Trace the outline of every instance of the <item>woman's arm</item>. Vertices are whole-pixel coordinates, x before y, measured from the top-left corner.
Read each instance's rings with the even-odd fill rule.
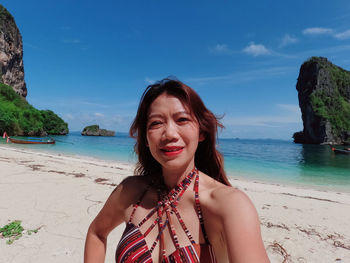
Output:
[[[140,194],[140,184],[138,178],[134,177],[128,177],[120,184],[116,188],[108,198],[104,206],[89,227],[85,244],[84,259],[84,263],[103,263],[105,258],[107,239],[108,234],[116,227],[120,224],[125,221],[126,214],[125,216],[126,209],[136,201]]]
[[[249,262],[250,263],[261,263],[270,262],[267,256],[261,236],[260,225],[258,215],[254,206],[248,197],[242,192],[234,188],[225,187],[225,190],[218,191],[215,195],[216,202],[218,206],[222,225],[230,262],[241,263]]]

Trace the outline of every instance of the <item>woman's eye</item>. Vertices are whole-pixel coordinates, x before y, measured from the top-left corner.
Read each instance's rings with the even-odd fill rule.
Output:
[[[156,127],[162,124],[162,122],[160,121],[153,121],[151,122],[150,122],[148,126],[150,127],[148,128]]]
[[[177,121],[181,123],[181,122],[185,122],[189,121],[189,118],[183,117],[182,117],[177,120]]]

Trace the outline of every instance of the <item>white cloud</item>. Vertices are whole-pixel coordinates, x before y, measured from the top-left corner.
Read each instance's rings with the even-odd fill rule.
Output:
[[[214,48],[210,48],[210,51],[217,54],[229,54],[229,55],[233,53],[233,51],[229,48],[227,44],[217,44]]]
[[[66,44],[78,44],[82,42],[78,39],[63,39],[62,42]]]
[[[282,47],[296,43],[298,40],[297,38],[293,37],[288,34],[286,34],[286,36],[285,34],[281,40],[280,47]]]
[[[329,28],[317,27],[311,27],[313,28],[308,28],[304,29],[302,33],[305,35],[309,35],[313,36],[320,35],[329,35],[333,34],[333,29]]]
[[[350,28],[349,30],[345,31],[344,32],[335,34],[334,37],[338,39],[342,40],[350,38]]]
[[[114,106],[106,104],[92,102],[87,100],[81,99],[73,99],[70,103],[74,105],[90,106],[92,107],[109,108]],[[63,103],[67,103],[67,101],[62,101]]]
[[[236,117],[230,116],[225,116],[223,121],[225,125],[234,126],[255,126],[274,127],[278,127],[282,125],[289,124],[296,124],[301,123],[301,115],[300,110],[298,105],[292,104],[277,104],[276,107],[280,109],[275,115],[268,115],[246,116],[240,116]]]
[[[277,116],[272,115],[268,116],[269,115],[261,116],[256,116],[234,117],[225,117],[223,121],[225,126],[227,125],[232,126],[257,126],[274,127],[278,127],[283,124],[301,123],[301,117],[300,113],[298,114],[286,114],[282,116],[276,115]]]
[[[97,112],[95,114],[96,117],[104,117],[104,114]]]
[[[146,77],[144,78],[146,79],[144,79],[146,83],[150,84],[154,84],[156,81],[150,78]]]
[[[73,120],[74,118],[75,117],[71,114],[69,113],[64,116],[65,118],[65,119],[69,120]]]
[[[29,47],[35,49],[39,49],[39,47],[35,45],[29,44],[31,43],[23,42],[23,44],[25,47]]]
[[[347,30],[342,32],[336,33],[335,30],[334,30],[330,28],[315,27],[313,28],[307,28],[303,30],[303,34],[306,35],[316,36],[319,35],[329,35],[339,40],[349,39],[350,37],[350,29]]]
[[[278,67],[264,68],[246,71],[236,71],[225,75],[209,76],[196,77],[186,78],[185,81],[191,83],[199,84],[208,83],[214,81],[227,81],[231,83],[238,83],[248,81],[253,81],[253,80],[270,78],[273,76],[278,76],[283,75],[295,70],[295,67],[287,67],[281,66],[283,67]]]
[[[298,114],[300,113],[300,109],[298,105],[290,104],[277,104],[278,107],[284,110],[288,111],[292,113],[298,113]]]
[[[255,56],[270,55],[271,53],[264,45],[260,44],[256,44],[253,42],[251,42],[248,46],[243,49],[243,52],[253,56]]]

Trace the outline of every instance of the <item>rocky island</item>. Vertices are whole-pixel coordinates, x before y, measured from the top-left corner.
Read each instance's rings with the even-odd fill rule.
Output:
[[[296,88],[298,92],[299,105],[301,110],[304,129],[302,131],[294,133],[293,137],[295,143],[325,144],[342,144],[350,140],[350,72],[339,67],[333,64],[324,57],[312,57],[301,66]]]
[[[100,125],[93,125],[85,127],[81,133],[81,135],[86,136],[115,136],[115,131],[108,130],[104,129],[100,129],[99,126]]]
[[[0,4],[0,103],[0,134],[6,131],[8,135],[37,136],[46,136],[47,134],[58,135],[64,135],[68,133],[68,125],[60,117],[50,110],[37,110],[26,101],[27,89],[24,79],[23,54],[23,49],[22,38],[18,28],[12,15]]]

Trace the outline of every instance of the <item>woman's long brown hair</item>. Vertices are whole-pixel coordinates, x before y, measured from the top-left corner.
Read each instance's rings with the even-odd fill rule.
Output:
[[[231,185],[227,178],[224,168],[222,155],[216,148],[216,144],[218,127],[223,128],[217,117],[209,110],[208,110],[199,96],[193,89],[178,80],[169,79],[165,79],[147,87],[142,96],[138,109],[137,114],[130,128],[129,135],[136,139],[134,149],[138,157],[138,162],[135,169],[135,174],[142,175],[148,177],[152,183],[159,185],[163,185],[163,180],[161,166],[153,157],[147,145],[147,136],[146,138],[147,128],[148,112],[151,104],[157,97],[164,93],[171,95],[179,99],[190,111],[196,118],[199,124],[199,130],[205,139],[199,143],[195,155],[195,165],[199,170],[218,181],[226,185]]]

